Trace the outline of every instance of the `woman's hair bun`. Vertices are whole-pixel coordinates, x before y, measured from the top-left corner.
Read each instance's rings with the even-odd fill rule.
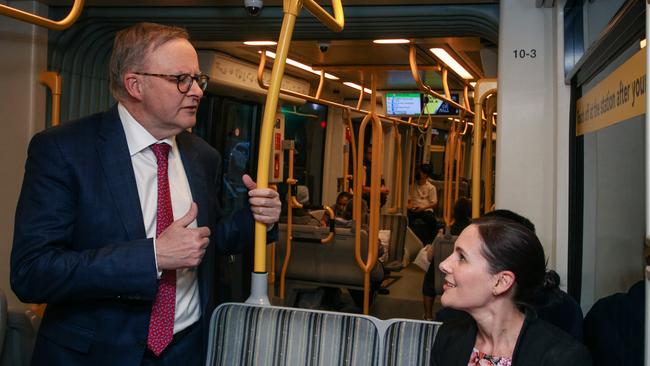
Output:
[[[550,290],[558,288],[560,283],[560,277],[558,273],[553,270],[547,270],[544,277],[543,288],[547,290]]]

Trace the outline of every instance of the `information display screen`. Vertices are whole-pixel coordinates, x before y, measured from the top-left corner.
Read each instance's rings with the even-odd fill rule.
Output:
[[[386,93],[386,109],[388,115],[421,115],[421,93]]]
[[[422,113],[429,115],[458,115],[458,109],[451,107],[448,103],[427,94],[422,94]],[[459,98],[458,94],[451,94],[451,99],[458,103]]]

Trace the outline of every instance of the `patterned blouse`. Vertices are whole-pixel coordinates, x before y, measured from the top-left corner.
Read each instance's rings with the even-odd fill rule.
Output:
[[[512,366],[512,359],[505,357],[499,357],[488,355],[482,352],[475,348],[474,347],[468,365],[469,366]]]

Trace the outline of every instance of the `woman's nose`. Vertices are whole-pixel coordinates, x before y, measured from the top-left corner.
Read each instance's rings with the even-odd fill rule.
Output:
[[[451,255],[448,257],[443,261],[439,264],[439,268],[443,273],[448,274],[451,272],[450,269],[450,265]]]

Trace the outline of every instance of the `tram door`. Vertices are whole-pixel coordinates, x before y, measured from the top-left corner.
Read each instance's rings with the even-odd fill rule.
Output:
[[[241,179],[242,175],[246,173],[250,175],[255,179],[257,168],[256,163],[258,134],[261,123],[262,108],[261,104],[239,100],[232,98],[213,95],[207,95],[202,101],[199,108],[196,125],[192,132],[203,138],[220,152],[222,159],[220,202],[224,216],[245,206],[247,201],[247,190]],[[250,293],[251,273],[253,269],[252,242],[241,255],[219,255],[216,264],[218,278],[216,291],[217,303],[231,301],[244,302]]]

